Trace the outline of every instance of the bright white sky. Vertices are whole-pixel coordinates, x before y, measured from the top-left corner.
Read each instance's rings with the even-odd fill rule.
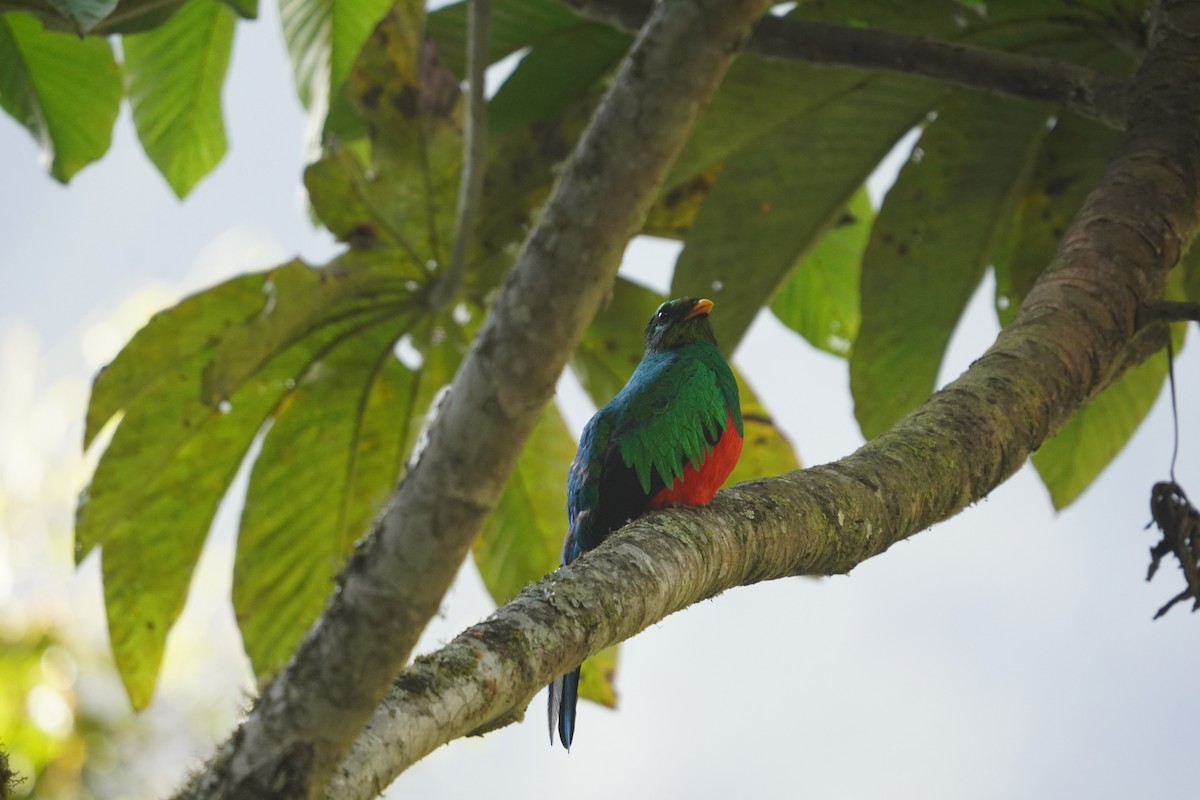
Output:
[[[542,695],[535,699],[525,723],[444,748],[399,779],[394,797],[634,798],[802,795],[807,798],[1105,798],[1192,796],[1194,789],[1196,620],[1182,607],[1155,624],[1150,617],[1182,584],[1175,566],[1145,585],[1149,487],[1166,476],[1172,430],[1164,397],[1120,459],[1075,506],[1057,517],[1032,469],[1025,469],[984,503],[841,577],[820,581],[792,579],[735,591],[676,615],[630,641],[622,651],[619,712],[584,705],[572,754],[548,747]],[[297,254],[319,264],[337,249],[307,218],[301,187],[304,117],[295,99],[273,4],[265,3],[259,24],[240,25],[225,99],[231,151],[219,168],[181,205],[141,154],[125,112],[111,152],[65,189],[44,176],[31,138],[7,117],[0,118],[4,190],[0,195],[0,489],[14,503],[0,519],[0,608],[7,625],[36,613],[67,621],[79,640],[96,644],[103,631],[94,558],[72,579],[64,530],[70,516],[85,382],[153,308],[238,271],[269,266]],[[139,747],[158,746],[165,772],[138,776],[143,793],[164,792],[181,779],[188,759],[202,755],[188,737],[214,735],[231,723],[246,678],[227,601],[235,506],[223,507],[181,634],[171,638],[167,668]],[[851,413],[846,362],[816,352],[766,316],[757,322],[736,358],[809,464],[837,459],[862,443]],[[1184,418],[1178,479],[1200,499],[1200,422],[1195,415],[1200,360],[1193,346],[1177,365]],[[428,650],[486,614],[491,606],[469,564],[424,640]],[[953,344],[942,379],[956,375],[991,342],[996,326],[987,294],[979,295]],[[125,714],[112,674],[92,664],[76,685],[81,707]],[[648,242],[630,249],[629,270],[665,289],[674,246]],[[566,382],[560,390],[576,430],[591,411]],[[186,708],[207,708],[202,728],[180,733],[175,713]],[[47,508],[51,512],[14,517],[11,508]],[[39,711],[50,724],[52,703]]]

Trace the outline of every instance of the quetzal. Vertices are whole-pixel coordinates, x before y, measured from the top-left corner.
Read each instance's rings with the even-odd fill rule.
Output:
[[[743,426],[737,385],[730,368],[719,351],[709,317],[713,301],[689,297],[668,301],[659,307],[646,326],[644,356],[628,382],[610,402],[598,410],[585,427],[568,475],[568,530],[561,557],[564,566],[598,545],[613,531],[650,510],[676,505],[706,505],[733,469],[742,450]],[[554,681],[549,688],[549,722],[552,744],[556,724],[561,742],[569,749],[573,739],[580,672],[578,668]]]

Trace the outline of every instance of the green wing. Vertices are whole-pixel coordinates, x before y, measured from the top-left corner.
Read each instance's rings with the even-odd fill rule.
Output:
[[[684,357],[659,366],[650,380],[631,382],[627,388],[637,388],[621,405],[624,414],[614,434],[623,462],[635,471],[643,492],[650,493],[656,471],[664,486],[670,486],[682,476],[685,463],[701,464],[719,439],[727,424],[730,403],[719,372],[724,371],[731,384],[734,378],[722,360],[717,371],[705,358]],[[736,425],[741,433],[741,418],[737,403],[736,384],[733,384],[733,408]]]

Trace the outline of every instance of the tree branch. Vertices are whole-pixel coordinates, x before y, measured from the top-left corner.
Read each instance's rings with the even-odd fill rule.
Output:
[[[1105,382],[1137,331],[1138,310],[1161,295],[1165,276],[1200,225],[1200,64],[1200,0],[1166,3],[1158,36],[1134,82],[1128,130],[1107,170],[1064,236],[1056,258],[991,348],[960,377],[887,432],[842,461],[722,491],[711,508],[663,511],[635,522],[594,551],[544,579],[436,653],[407,667],[336,777],[328,797],[365,798],[442,743],[516,720],[527,703],[549,680],[604,647],[627,638],[673,612],[732,587],[793,574],[839,574],[986,496],[1009,476]]]
[[[765,56],[798,59],[820,64],[889,71],[921,76],[976,89],[1056,104],[1118,130],[1124,130],[1126,82],[1074,64],[1010,52],[882,30],[767,16],[760,21],[746,45],[746,51]],[[638,30],[652,4],[646,0],[563,0],[567,5],[584,15],[631,32]]]
[[[470,0],[468,15],[468,44],[466,66],[468,78],[468,105],[465,132],[464,155],[456,212],[456,226],[450,262],[430,293],[429,304],[433,309],[439,309],[451,300],[459,290],[467,271],[470,246],[475,232],[476,216],[482,203],[487,151],[487,103],[485,95],[485,70],[487,65],[490,41],[491,0]]]
[[[1143,323],[1148,324],[1155,321],[1173,322],[1190,321],[1200,322],[1200,303],[1195,302],[1158,300],[1147,303],[1143,310]]]
[[[504,284],[431,429],[429,444],[397,489],[384,513],[350,559],[328,606],[284,671],[266,688],[243,725],[181,796],[201,798],[292,798],[318,796],[409,655],[423,627],[438,608],[482,522],[495,503],[526,439],[564,366],[608,292],[628,240],[640,228],[667,169],[756,19],[768,8],[769,0],[677,0],[659,5],[633,47]]]

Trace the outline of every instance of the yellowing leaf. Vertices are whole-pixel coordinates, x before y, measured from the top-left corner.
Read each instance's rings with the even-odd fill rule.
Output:
[[[284,422],[306,406],[288,403],[308,392],[313,374],[345,341],[370,342],[376,361],[387,354],[415,304],[396,255],[385,251],[373,261],[360,256],[317,270],[295,261],[270,272],[236,278],[185,300],[153,318],[97,378],[89,408],[86,436],[89,441],[110,416],[124,414],[81,500],[76,530],[77,556],[99,546],[110,635],[116,664],[135,707],[144,707],[151,698],[168,632],[182,609],[191,575],[218,505],[256,435],[273,413],[283,414]],[[343,498],[353,489],[343,483],[343,497],[332,506],[349,509],[345,518],[362,520],[362,503]],[[299,497],[279,497],[288,509],[298,507]],[[373,381],[370,369],[358,373],[360,385]],[[375,339],[357,338],[375,329]],[[316,461],[328,453],[306,455]]]

